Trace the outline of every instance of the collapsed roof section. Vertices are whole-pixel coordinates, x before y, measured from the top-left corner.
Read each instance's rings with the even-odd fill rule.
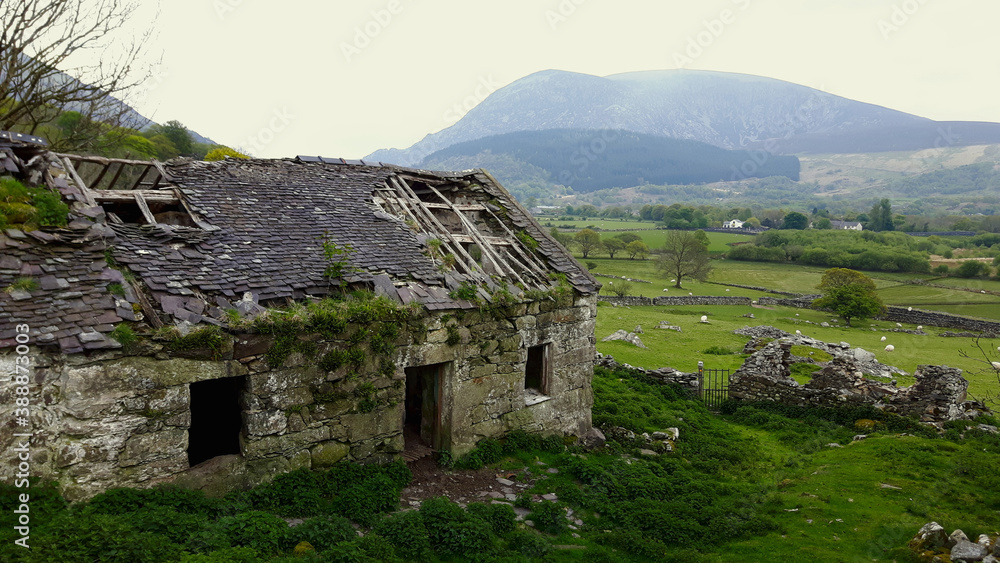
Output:
[[[13,324],[43,314],[40,343],[59,343],[65,353],[117,345],[104,336],[119,319],[223,324],[227,310],[286,305],[292,300],[329,294],[341,281],[351,287],[366,286],[403,303],[417,302],[432,310],[476,307],[470,300],[451,298],[452,291],[473,284],[480,299],[489,301],[498,289],[522,296],[526,290],[547,290],[555,285],[552,274],[561,274],[581,294],[595,294],[601,285],[484,170],[439,173],[387,165],[309,157],[282,160],[230,159],[218,162],[178,161],[159,163],[44,153],[43,165],[18,162],[21,176],[34,178],[60,192],[72,205],[70,229],[48,229],[27,233],[9,231],[0,236],[0,246],[15,257],[0,268],[0,283],[7,287],[16,276],[45,275],[47,282],[40,288],[0,306],[0,312],[11,312],[10,321],[0,321],[0,347],[9,346]],[[95,277],[88,290],[102,298],[71,303],[83,278],[74,269],[85,261]],[[332,246],[345,252],[346,265],[339,280],[328,279],[330,259],[323,250]],[[58,313],[67,306],[74,314],[103,321],[67,323]],[[109,283],[122,283],[125,295],[107,296]],[[58,257],[71,245],[88,256]],[[44,302],[51,292],[56,284],[62,298]]]

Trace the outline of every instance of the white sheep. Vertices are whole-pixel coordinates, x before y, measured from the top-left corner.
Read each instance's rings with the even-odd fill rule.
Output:
[[[689,292],[689,296],[693,296],[693,293],[691,292]]]
[[[890,344],[885,347],[885,351],[888,352],[893,352],[894,350],[894,346]]]
[[[886,337],[884,336],[882,336],[880,340],[881,342],[885,342],[886,341]]]
[[[918,331],[922,331],[923,330],[923,326],[922,325],[918,325],[917,328]]]
[[[670,280],[671,283],[675,283],[676,281],[676,279],[674,279]]]
[[[727,292],[728,292],[731,290],[729,289],[724,290]]]
[[[795,333],[796,335],[800,335],[802,334],[800,330],[796,330]]]
[[[699,320],[703,323],[707,323],[708,322],[708,318],[706,315],[702,315]]]
[[[1000,362],[994,361],[992,362],[991,363],[992,367],[997,370],[1000,370]]]
[[[669,291],[666,287],[665,289],[664,287],[663,292],[667,292]]]
[[[901,323],[896,323],[896,327],[899,328],[903,327],[902,326]]]
[[[908,307],[907,310],[909,312],[913,311],[912,310],[912,307]]]
[[[797,312],[795,315],[796,317],[800,316]]]

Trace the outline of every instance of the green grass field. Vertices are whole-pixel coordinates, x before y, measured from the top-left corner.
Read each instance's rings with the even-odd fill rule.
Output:
[[[977,396],[1000,392],[1000,384],[995,373],[981,360],[962,357],[962,351],[976,352],[972,338],[952,338],[938,336],[949,329],[924,326],[925,335],[891,332],[896,323],[877,321],[856,322],[854,327],[837,326],[823,327],[817,323],[832,321],[831,315],[818,311],[785,308],[765,309],[757,307],[722,306],[648,307],[617,307],[603,305],[598,308],[597,327],[598,351],[614,356],[618,361],[649,369],[671,367],[684,371],[696,371],[698,361],[704,361],[706,368],[737,369],[746,358],[740,353],[749,338],[733,334],[735,330],[747,326],[771,325],[790,333],[800,330],[803,334],[825,342],[846,342],[874,353],[879,361],[911,373],[920,365],[946,365],[963,369],[964,375],[970,382],[970,393]],[[631,331],[640,324],[644,332],[640,337],[649,350],[644,350],[620,341],[600,342],[606,337],[620,329]],[[995,352],[1000,340],[983,339],[984,349],[994,351],[992,359],[997,360]],[[728,349],[734,353],[726,355],[707,354],[703,351],[714,346]],[[662,321],[681,327],[682,332],[654,328]],[[913,377],[898,377],[900,386],[914,383]],[[884,351],[886,344],[895,346],[893,353]],[[708,316],[709,323],[699,322],[702,315]],[[742,316],[750,313],[755,314],[753,319]],[[882,335],[888,339],[881,343]]]
[[[563,229],[573,229],[594,228],[602,230],[641,229],[655,229],[659,223],[647,221],[620,221],[616,219],[609,219],[589,218],[585,220],[581,218],[568,221],[554,220],[556,219],[547,220],[542,217],[535,217],[541,224],[547,227],[551,225]]]

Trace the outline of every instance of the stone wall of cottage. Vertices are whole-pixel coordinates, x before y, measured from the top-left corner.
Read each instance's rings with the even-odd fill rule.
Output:
[[[346,343],[321,341],[315,334],[316,356],[293,352],[278,369],[270,367],[264,358],[274,339],[258,334],[227,335],[221,349],[175,353],[154,342],[129,356],[119,351],[71,355],[47,355],[33,348],[31,356],[31,475],[59,481],[68,499],[86,498],[108,488],[120,486],[145,487],[168,481],[217,493],[258,484],[280,473],[304,467],[320,469],[342,460],[386,461],[402,453],[406,367],[450,363],[444,377],[441,406],[446,447],[456,457],[470,451],[480,439],[499,436],[514,429],[581,437],[590,430],[596,296],[577,296],[574,303],[561,306],[550,300],[513,305],[502,319],[476,310],[436,312],[411,323],[401,332],[389,359],[396,365],[390,376],[377,373],[381,358],[368,358],[362,370],[344,367],[328,373],[317,366],[318,357]],[[187,454],[192,382],[243,376],[241,455],[220,456],[190,469]],[[550,343],[551,372],[546,397],[527,397],[524,378],[528,347]],[[14,385],[0,387],[0,414],[6,422],[14,419]],[[0,464],[0,479],[12,483],[17,471],[16,459],[10,456]],[[12,452],[20,428],[0,435],[0,450]],[[14,373],[14,355],[0,355],[0,370]],[[370,412],[360,406],[366,398]]]

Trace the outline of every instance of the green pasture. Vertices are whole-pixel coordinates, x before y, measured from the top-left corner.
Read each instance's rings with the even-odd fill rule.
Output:
[[[637,221],[633,220],[619,221],[618,219],[580,218],[567,221],[551,219],[550,221],[542,217],[536,217],[539,223],[547,227],[551,224],[561,229],[581,229],[586,228],[599,229],[603,231],[611,230],[632,229],[655,229],[660,223],[645,221]]]
[[[897,327],[895,323],[876,321],[855,322],[853,327],[831,324],[835,317],[820,311],[796,309],[729,306],[663,306],[615,307],[605,304],[598,307],[596,335],[598,340],[598,351],[614,356],[618,361],[649,369],[669,367],[684,371],[696,371],[698,361],[704,361],[706,368],[737,369],[747,357],[740,353],[749,338],[733,334],[735,330],[748,326],[771,325],[790,333],[800,330],[805,335],[830,343],[846,342],[874,353],[880,362],[897,367],[911,374],[920,365],[946,365],[962,369],[970,384],[970,392],[977,396],[1000,392],[1000,383],[995,372],[984,362],[972,339],[938,336],[951,329],[924,326],[925,336],[891,331]],[[604,338],[621,329],[632,331],[642,325],[643,333],[640,337],[648,349],[644,350],[620,341],[600,342]],[[990,360],[999,360],[996,348],[1000,345],[1000,339],[982,339],[981,344],[990,355]],[[681,328],[681,332],[654,328],[662,321]],[[704,352],[713,347],[728,349],[732,354],[718,355]],[[902,376],[897,378],[899,385],[911,385],[913,377]],[[884,351],[888,343],[896,348],[891,352]],[[699,322],[702,315],[708,316],[708,323]],[[830,327],[819,326],[823,322],[831,323]],[[962,357],[963,350],[973,358]],[[742,315],[754,314],[753,320]],[[917,327],[904,325],[909,330]]]
[[[997,511],[981,506],[974,507],[960,498],[996,484],[985,465],[993,454],[974,444],[912,436],[887,434],[874,436],[836,448],[826,447],[816,452],[805,452],[789,439],[776,439],[782,432],[748,429],[756,438],[763,458],[769,459],[776,467],[773,477],[777,487],[775,502],[782,507],[774,515],[779,531],[732,543],[713,561],[910,561],[905,546],[919,528],[930,521],[938,521],[950,532],[960,528],[973,538],[982,533],[994,534],[998,523]],[[824,428],[804,426],[796,439],[815,437],[823,440]],[[786,422],[776,417],[762,426],[769,428]],[[986,472],[981,476],[972,469],[975,465]]]

